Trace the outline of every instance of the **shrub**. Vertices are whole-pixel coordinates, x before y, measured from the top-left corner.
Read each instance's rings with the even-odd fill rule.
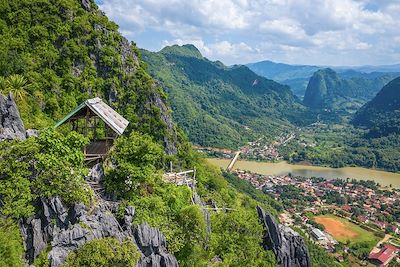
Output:
[[[0,267],[7,267],[11,266],[16,267],[24,266],[22,259],[24,254],[24,249],[22,244],[22,240],[18,226],[12,221],[8,219],[0,219]]]
[[[92,193],[88,186],[84,183],[84,177],[87,173],[87,169],[84,164],[84,156],[82,150],[83,146],[89,141],[81,135],[75,132],[71,132],[65,135],[55,131],[46,131],[40,135],[38,142],[41,148],[40,152],[37,156],[37,162],[35,165],[36,173],[36,178],[33,182],[34,188],[37,195],[48,197],[55,196],[59,196],[69,203],[80,202],[89,203],[92,198]]]
[[[30,138],[24,141],[8,141],[0,142],[0,197],[1,201],[0,214],[18,219],[18,218],[30,216],[33,212],[33,207],[30,203],[37,197],[48,197],[59,196],[69,203],[76,202],[80,202],[89,203],[92,198],[92,192],[88,186],[84,183],[84,176],[88,170],[84,167],[84,157],[81,149],[87,140],[80,135],[74,132],[64,135],[54,131],[48,131],[41,134],[39,138]]]
[[[1,202],[0,209],[0,213],[7,216],[18,218],[31,215],[33,212],[33,206],[30,204],[34,196],[31,191],[31,184],[29,179],[33,174],[31,167],[36,156],[39,151],[39,146],[33,138],[23,142],[13,141],[6,141],[0,142],[0,196]]]
[[[164,154],[162,146],[159,145],[153,142],[150,136],[146,135],[141,135],[137,133],[132,133],[127,137],[120,137],[116,142],[115,150],[111,153],[110,157],[113,167],[106,169],[106,176],[105,183],[107,191],[112,192],[116,192],[120,197],[129,195],[129,193],[138,193],[143,195],[149,192],[156,182],[157,178],[160,178],[158,170],[163,166],[163,160]]]
[[[210,240],[212,252],[223,259],[222,266],[277,266],[274,262],[274,257],[271,251],[266,251],[262,249],[261,245],[263,233],[263,229],[258,220],[255,210],[252,211],[241,209],[232,212],[226,213],[213,214],[212,219],[213,232]]]
[[[104,238],[87,242],[84,246],[73,252],[68,255],[64,267],[124,267],[135,266],[140,256],[137,248],[131,240],[126,240],[121,243],[115,238]]]

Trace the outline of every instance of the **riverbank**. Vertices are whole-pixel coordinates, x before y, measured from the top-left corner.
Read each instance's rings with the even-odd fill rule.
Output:
[[[391,186],[396,188],[400,188],[400,174],[378,170],[370,169],[359,167],[351,167],[337,168],[292,164],[282,161],[276,163],[242,160],[238,160],[234,167],[234,169],[248,170],[249,171],[265,175],[286,175],[290,173],[294,176],[313,177],[322,177],[326,179],[337,179],[335,178],[345,179],[349,178],[359,180],[372,180],[384,186]],[[224,159],[208,158],[207,160],[214,165],[225,169],[229,165],[230,159]]]

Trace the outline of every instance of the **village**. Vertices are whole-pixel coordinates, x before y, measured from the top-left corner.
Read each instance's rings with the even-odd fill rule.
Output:
[[[236,169],[235,174],[242,179],[246,180],[258,189],[275,199],[281,201],[284,206],[284,211],[280,214],[279,219],[282,224],[300,229],[317,244],[325,249],[340,262],[347,260],[355,260],[359,264],[365,266],[397,266],[400,261],[399,254],[400,250],[398,237],[400,216],[400,190],[389,187],[382,187],[372,181],[345,180],[335,179],[293,177],[289,174],[280,176],[262,175]]]
[[[238,149],[240,152],[241,158],[251,160],[276,161],[283,160],[283,156],[279,154],[278,148],[281,146],[285,146],[287,143],[296,138],[296,132],[291,132],[289,133],[284,133],[280,135],[275,137],[273,142],[271,142],[262,137],[252,142],[248,142],[247,145],[243,146]],[[228,149],[209,147],[194,146],[197,150],[204,153],[209,157],[213,157],[231,159],[235,151]]]

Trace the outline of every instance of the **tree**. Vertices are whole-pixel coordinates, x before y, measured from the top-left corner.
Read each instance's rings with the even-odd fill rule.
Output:
[[[115,148],[109,157],[114,167],[108,167],[106,171],[106,176],[105,183],[107,191],[117,193],[120,197],[128,195],[132,193],[146,194],[146,191],[150,189],[159,177],[159,170],[163,167],[164,153],[163,148],[159,145],[153,142],[152,138],[148,135],[144,135],[134,132],[127,137],[120,137],[116,142]]]
[[[84,157],[82,151],[82,147],[88,140],[75,132],[71,132],[66,135],[53,131],[46,131],[41,134],[39,138],[30,138],[24,141],[6,141],[0,142],[0,214],[4,216],[11,217],[17,219],[31,215],[33,211],[32,201],[38,197],[47,197],[60,196],[67,202],[83,202],[87,204],[92,200],[92,192],[85,182],[84,175],[88,172],[84,165]]]
[[[10,219],[6,219],[0,218],[0,266],[4,267],[11,266],[16,267],[20,267],[25,266],[22,259],[23,257],[24,249],[20,232],[18,225]]]
[[[64,267],[135,267],[140,256],[137,248],[130,239],[121,242],[114,238],[107,238],[93,240],[88,242],[77,250],[68,255]]]
[[[5,77],[0,78],[0,88],[5,94],[5,92],[12,93],[15,98],[22,101],[26,96],[28,94],[27,91],[31,86],[31,84],[29,84],[27,79],[23,76],[18,74],[14,74],[4,78]]]

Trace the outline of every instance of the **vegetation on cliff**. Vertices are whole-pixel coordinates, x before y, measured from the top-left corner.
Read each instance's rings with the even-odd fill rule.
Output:
[[[138,57],[138,49],[121,36],[115,23],[111,22],[97,7],[94,1],[86,1],[84,6],[81,1],[68,0],[12,1],[1,1],[0,8],[0,83],[2,93],[19,92],[15,96],[23,120],[27,128],[44,128],[52,125],[86,99],[97,96],[106,100],[130,121],[130,130],[151,134],[159,143],[174,139],[173,129],[165,123],[160,116],[162,107],[160,103],[165,102],[165,95],[146,72]]]

